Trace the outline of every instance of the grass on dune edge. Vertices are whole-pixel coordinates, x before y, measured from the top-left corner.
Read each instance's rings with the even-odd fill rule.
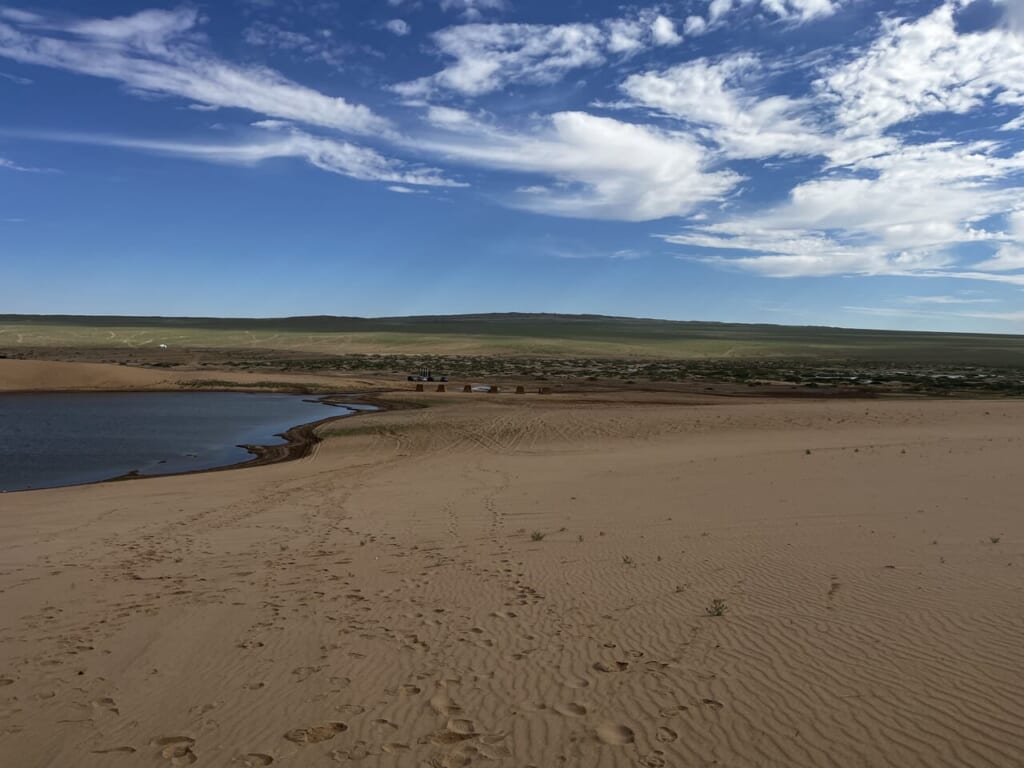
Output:
[[[260,318],[196,318],[0,315],[0,354],[17,354],[19,350],[56,348],[152,350],[164,344],[171,349],[245,349],[328,355],[357,354],[431,354],[671,359],[758,358],[790,358],[1024,365],[1024,336],[1009,335],[861,330],[827,327],[671,321],[586,315],[496,314],[382,318],[324,317]]]

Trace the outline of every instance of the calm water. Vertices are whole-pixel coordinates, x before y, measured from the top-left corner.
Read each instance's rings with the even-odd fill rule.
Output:
[[[112,478],[133,471],[148,475],[192,471],[239,463],[253,457],[239,444],[272,445],[286,442],[277,435],[294,426],[338,415],[350,414],[367,406],[337,407],[318,402],[309,396],[202,392],[167,393],[80,393],[0,394],[0,492],[75,484]]]

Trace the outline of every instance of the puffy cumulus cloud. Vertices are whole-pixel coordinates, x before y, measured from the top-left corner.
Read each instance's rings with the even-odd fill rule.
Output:
[[[256,134],[245,140],[232,143],[165,141],[120,137],[71,134],[55,134],[47,137],[54,140],[108,146],[224,164],[251,166],[273,159],[298,158],[321,170],[360,180],[419,186],[454,187],[466,185],[446,178],[438,169],[410,165],[383,156],[374,150],[341,140],[312,135],[281,121],[269,120],[255,123]]]
[[[405,21],[401,19],[391,19],[385,23],[385,27],[388,31],[397,36],[405,36],[411,33],[411,26]]]
[[[390,131],[389,123],[365,106],[300,85],[267,68],[242,66],[227,62],[208,50],[199,31],[201,20],[194,8],[171,11],[145,11],[131,16],[63,22],[31,14],[5,12],[0,23],[0,58],[115,80],[136,91],[181,97],[207,106],[245,109],[255,113],[353,133],[371,134]]]
[[[1024,105],[1024,37],[1003,25],[982,31],[962,34],[957,31],[956,18],[959,2],[946,2],[921,19],[891,21],[885,24],[882,34],[866,51],[826,73],[817,84],[823,96],[835,104],[837,121],[851,134],[876,134],[922,115],[941,113],[965,114],[992,100],[998,103]]]
[[[701,145],[686,135],[579,112],[560,112],[545,118],[537,130],[525,133],[502,132],[496,129],[471,135],[441,136],[416,143],[450,160],[493,169],[554,177],[554,183],[521,188],[510,204],[540,213],[570,217],[641,221],[687,214],[699,203],[722,198],[743,179],[735,172],[708,170],[708,155]]]
[[[396,92],[406,97],[423,97],[438,89],[450,90],[473,96],[495,91],[510,83],[552,83],[569,71],[584,66],[593,66],[603,62],[604,35],[596,26],[587,24],[571,24],[552,26],[520,24],[470,24],[446,29],[434,34],[434,40],[440,52],[455,60],[444,69],[432,75],[394,86]]]
[[[636,73],[621,84],[631,106],[647,108],[691,131],[720,159],[823,156],[824,164],[791,187],[785,202],[765,208],[754,207],[742,217],[719,212],[662,237],[695,257],[777,277],[848,274],[939,275],[1010,282],[1021,276],[1003,274],[1024,268],[1024,187],[1024,154],[1012,135],[1006,141],[947,139],[923,141],[913,119],[948,114],[992,115],[991,135],[1019,130],[1019,118],[1005,122],[1005,108],[1024,103],[1024,39],[1009,21],[969,33],[956,28],[960,3],[947,2],[920,18],[884,20],[877,38],[861,50],[852,50],[837,63],[832,51],[817,61],[821,74],[804,96],[795,97],[771,92],[771,67],[746,54],[715,60],[699,59],[664,70]],[[966,265],[962,247],[970,243],[992,255]],[[734,5],[722,2],[717,12],[727,13]],[[931,130],[942,134],[944,123],[931,123]],[[1005,217],[1004,230],[992,224]]]
[[[606,37],[605,45],[610,53],[629,55],[639,52],[654,46],[674,46],[680,44],[683,38],[678,32],[672,20],[653,10],[646,9],[636,12],[634,16],[605,20],[602,24]]]
[[[678,33],[675,23],[670,19],[660,14],[656,16],[651,24],[651,34],[653,41],[656,45],[667,46],[672,46],[677,45],[682,42],[682,36]]]
[[[509,23],[497,24],[467,24],[441,30],[432,36],[439,53],[453,61],[434,74],[392,86],[394,91],[409,99],[425,98],[436,91],[452,91],[471,97],[496,91],[510,84],[548,84],[558,81],[571,70],[602,65],[609,54],[628,56],[653,46],[676,46],[682,39],[671,20],[653,10],[640,10],[632,16],[606,20],[600,23],[574,23],[551,25]]]
[[[780,155],[801,155],[824,154],[833,144],[814,123],[809,100],[797,100],[781,95],[762,97],[746,87],[754,81],[762,70],[759,60],[751,54],[741,54],[717,61],[701,58],[661,71],[650,71],[629,76],[621,86],[634,105],[648,108],[692,125],[703,138],[719,147],[728,158],[762,158]]]

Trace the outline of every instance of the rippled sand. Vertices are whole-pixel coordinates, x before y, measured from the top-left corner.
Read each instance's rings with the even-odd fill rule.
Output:
[[[302,461],[247,470],[0,496],[0,764],[7,766],[264,765],[487,766],[1018,766],[1024,751],[1024,529],[1020,495],[1024,448],[1024,403],[911,401],[773,402],[614,395],[573,399],[457,394],[430,396],[435,408],[372,415],[329,426],[327,440]],[[715,598],[724,601],[723,616],[705,613]]]

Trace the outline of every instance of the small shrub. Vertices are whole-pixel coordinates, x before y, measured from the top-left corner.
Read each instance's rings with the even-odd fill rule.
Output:
[[[635,563],[634,559],[628,555],[622,555],[622,562],[626,565],[634,565]]]
[[[534,541],[540,541],[544,539],[545,535],[543,532],[534,530],[531,534],[531,539]]]
[[[725,601],[717,598],[712,600],[711,604],[705,608],[705,611],[708,616],[715,617],[721,617],[726,613],[728,609]]]
[[[991,536],[989,541],[993,544],[998,544],[1001,540],[1002,536]]]

